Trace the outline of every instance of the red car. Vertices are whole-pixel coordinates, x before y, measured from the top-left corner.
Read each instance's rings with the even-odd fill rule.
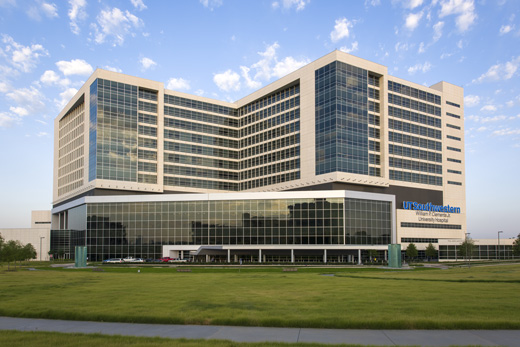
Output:
[[[174,259],[175,258],[168,257],[167,257],[160,258],[160,261],[163,262],[168,262]]]

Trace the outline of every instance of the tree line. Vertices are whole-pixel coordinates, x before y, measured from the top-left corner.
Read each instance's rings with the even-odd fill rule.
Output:
[[[27,260],[36,258],[37,253],[34,247],[31,243],[24,245],[19,241],[15,240],[10,240],[6,242],[0,234],[0,263],[4,262],[8,262],[8,270],[10,270],[11,263],[14,263],[16,267],[16,262],[26,261]]]

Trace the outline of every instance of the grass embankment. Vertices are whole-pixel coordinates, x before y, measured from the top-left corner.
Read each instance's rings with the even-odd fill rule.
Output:
[[[181,273],[172,268],[142,268],[139,274],[135,268],[104,268],[105,272],[95,272],[91,270],[21,271],[0,274],[0,315],[23,317],[100,321],[155,323],[332,328],[409,329],[520,329],[520,265],[462,268],[439,270],[390,271],[378,269],[318,268],[301,268],[296,272],[282,272],[281,268],[238,268],[215,269],[193,268],[191,273]]]
[[[160,347],[164,346],[193,347],[203,346],[214,347],[285,347],[297,346],[312,347],[324,346],[353,347],[361,345],[301,343],[278,343],[274,342],[252,343],[243,343],[224,340],[173,339],[152,337],[112,336],[97,334],[68,334],[62,333],[38,332],[0,331],[0,345],[14,347],[37,346],[83,347],[100,346],[122,347],[135,346],[149,346]]]

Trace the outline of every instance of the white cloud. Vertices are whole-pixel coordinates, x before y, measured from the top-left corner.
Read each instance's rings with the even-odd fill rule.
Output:
[[[379,0],[365,0],[365,7],[372,6],[379,6],[381,3],[381,1]]]
[[[490,67],[487,72],[483,74],[478,78],[473,80],[473,83],[481,83],[487,81],[493,81],[506,80],[510,79],[514,76],[517,71],[520,64],[520,55],[510,61],[503,64],[497,64]]]
[[[413,9],[417,7],[422,5],[423,1],[424,0],[406,0],[404,1],[403,2],[403,6],[406,8]]]
[[[189,81],[182,78],[170,78],[167,83],[167,89],[174,90],[189,90],[190,88],[190,83]]]
[[[205,94],[204,90],[200,89],[199,89],[195,91],[195,94],[201,96]]]
[[[480,102],[480,97],[476,95],[468,95],[464,97],[464,103],[465,107],[473,107],[479,104]]]
[[[513,100],[510,100],[506,102],[506,106],[509,107],[513,107],[515,103]]]
[[[432,66],[429,62],[426,62],[422,64],[419,63],[415,65],[408,68],[408,72],[409,74],[413,74],[419,71],[421,71],[424,73],[430,70]]]
[[[40,77],[40,81],[43,83],[47,85],[59,85],[63,87],[68,87],[66,86],[70,85],[70,80],[66,78],[62,79],[57,73],[51,70],[46,70],[42,76]]]
[[[298,61],[292,57],[286,57],[282,60],[277,62],[273,68],[273,77],[280,78],[306,65],[310,62],[306,59]]]
[[[250,68],[249,68],[245,66],[240,66],[241,73],[243,78],[245,79],[247,87],[251,89],[256,89],[260,87],[261,87],[262,83],[260,81],[256,81],[252,79],[249,75]]]
[[[40,57],[44,56],[48,56],[48,53],[42,45],[38,44],[33,44],[29,46],[24,46],[14,41],[14,39],[8,35],[3,34],[2,37],[2,41],[5,45],[3,49],[0,49],[0,53],[6,57],[10,64],[14,66],[17,69],[23,72],[30,72],[34,68],[35,68]]]
[[[95,42],[99,44],[104,43],[107,37],[112,37],[114,46],[123,44],[126,36],[132,34],[132,30],[143,26],[143,21],[139,18],[128,11],[123,12],[118,8],[114,8],[111,10],[102,10],[97,17],[97,24],[91,24],[95,31]]]
[[[504,115],[496,115],[498,116],[488,117],[482,117],[480,120],[481,123],[486,123],[497,122],[502,121],[507,119],[508,117]]]
[[[71,30],[74,34],[80,34],[79,22],[84,21],[87,17],[87,13],[85,9],[86,7],[86,0],[69,0],[70,8],[68,12],[68,16],[70,20],[70,24]]]
[[[10,85],[6,82],[0,82],[0,92],[5,93],[7,93],[10,89],[11,91],[11,89]]]
[[[16,121],[16,117],[8,113],[2,112],[0,112],[0,127],[7,128],[11,126]]]
[[[103,68],[106,70],[114,72],[122,73],[122,70],[120,68],[109,66],[104,66]]]
[[[54,100],[58,109],[62,110],[77,92],[78,90],[74,88],[69,88],[59,94],[61,98],[60,100]]]
[[[41,9],[45,15],[49,18],[54,18],[58,17],[57,8],[56,4],[53,3],[51,4],[43,2],[41,5]]]
[[[157,63],[151,59],[146,57],[144,57],[139,61],[143,69],[146,70],[157,65]]]
[[[60,78],[58,74],[51,70],[48,70],[44,72],[44,74],[40,77],[40,81],[44,83],[45,84],[52,84],[58,82]]]
[[[131,0],[132,5],[137,9],[140,11],[141,11],[148,8],[147,7],[144,3],[143,0]]]
[[[410,48],[409,47],[408,43],[405,43],[397,42],[395,46],[396,53],[397,52],[402,51],[406,51]]]
[[[482,126],[476,129],[477,132],[482,132],[487,130],[488,128],[484,126]]]
[[[291,56],[284,57],[283,59],[278,59],[277,49],[281,46],[276,42],[267,46],[265,51],[257,53],[262,58],[250,66],[240,66],[241,74],[245,81],[245,85],[249,88],[259,88],[263,81],[269,81],[272,77],[280,78],[292,72],[309,63],[308,58],[297,59]],[[223,90],[228,91],[232,90],[236,91],[240,90],[241,85],[240,80],[240,75],[232,70],[227,70],[226,72],[214,75],[214,82]]]
[[[339,50],[347,53],[351,53],[357,51],[358,49],[358,41],[354,41],[356,42],[353,42],[350,48],[346,46],[341,46]]]
[[[309,0],[281,0],[282,7],[285,9],[290,9],[294,7],[296,8],[296,11],[300,11],[304,9],[306,5],[311,1]],[[276,1],[272,3],[272,9],[276,9],[280,7],[280,2]]]
[[[44,96],[39,90],[32,86],[30,88],[26,88],[16,89],[11,92],[5,95],[19,106],[11,109],[17,110],[17,114],[24,113],[21,108],[24,108],[27,112],[27,114],[35,114],[44,110],[45,109]]]
[[[418,52],[420,54],[425,52],[425,46],[424,42],[421,42],[419,47]]]
[[[514,30],[515,26],[513,25],[502,25],[499,31],[500,35],[503,35],[508,33]]]
[[[441,0],[441,8],[440,12],[439,17],[442,18],[449,15],[457,15],[456,22],[457,27],[459,31],[464,32],[468,30],[470,26],[474,23],[477,18],[477,14],[475,12],[474,0]]]
[[[15,107],[11,106],[10,109],[10,111],[21,117],[23,117],[29,115],[29,111],[26,108],[22,107]]]
[[[93,67],[84,60],[80,59],[74,59],[70,61],[58,61],[56,64],[58,68],[65,76],[72,75],[85,75],[87,76],[93,73]]]
[[[50,135],[46,132],[39,132],[39,133],[35,135],[38,137],[46,137]]]
[[[433,40],[435,42],[439,40],[442,36],[442,30],[444,26],[444,22],[440,21],[433,26],[434,31]]]
[[[345,18],[340,18],[335,21],[335,24],[334,29],[330,34],[331,40],[332,42],[336,42],[343,38],[348,38],[350,34],[350,33],[349,29],[353,27],[353,23],[351,22]]]
[[[257,52],[263,58],[251,66],[251,69],[255,69],[256,73],[253,80],[268,80],[272,77],[276,77],[279,78],[309,63],[308,59],[304,58],[301,60],[297,60],[292,57],[286,57],[279,61],[276,50],[280,47],[277,42],[267,47],[264,52]]]
[[[213,79],[218,88],[224,91],[236,91],[240,90],[240,75],[230,69],[222,73],[215,74]]]
[[[204,7],[209,9],[212,11],[214,9],[219,7],[222,6],[223,2],[222,0],[200,0],[200,2]]]
[[[492,133],[492,135],[497,136],[501,136],[516,135],[520,135],[520,129],[517,129],[506,128],[498,130],[497,130]]]
[[[257,52],[263,58],[251,66],[251,68],[257,71],[254,77],[255,80],[259,79],[268,80],[271,78],[272,69],[271,64],[276,61],[276,50],[281,46],[276,42],[269,46],[268,45],[264,52]]]
[[[483,106],[480,110],[484,112],[495,112],[497,109],[497,107],[493,105],[487,105]]]
[[[411,13],[407,15],[405,22],[405,26],[408,30],[412,31],[416,29],[423,15],[423,11],[419,12],[414,14],[415,13]]]

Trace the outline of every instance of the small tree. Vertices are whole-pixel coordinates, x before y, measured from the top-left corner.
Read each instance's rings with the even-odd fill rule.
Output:
[[[518,234],[517,239],[514,241],[512,249],[514,255],[516,256],[520,256],[520,234]]]
[[[3,261],[3,248],[5,244],[4,240],[1,234],[0,235],[0,265]]]
[[[22,247],[19,241],[11,240],[10,240],[2,247],[1,260],[8,263],[8,271],[10,270],[10,266],[11,262],[15,262],[18,258]]]
[[[410,243],[407,248],[406,251],[406,255],[408,259],[412,260],[418,256],[418,251],[414,243]]]
[[[29,243],[22,247],[22,256],[23,260],[35,259],[37,255],[37,253],[34,247],[31,243]]]
[[[430,258],[436,258],[437,256],[437,251],[435,247],[432,243],[429,243],[425,251],[425,255],[427,256],[428,260],[430,260]]]
[[[475,246],[474,242],[472,239],[468,237],[461,244],[458,249],[458,254],[468,261],[468,266],[471,259]]]

